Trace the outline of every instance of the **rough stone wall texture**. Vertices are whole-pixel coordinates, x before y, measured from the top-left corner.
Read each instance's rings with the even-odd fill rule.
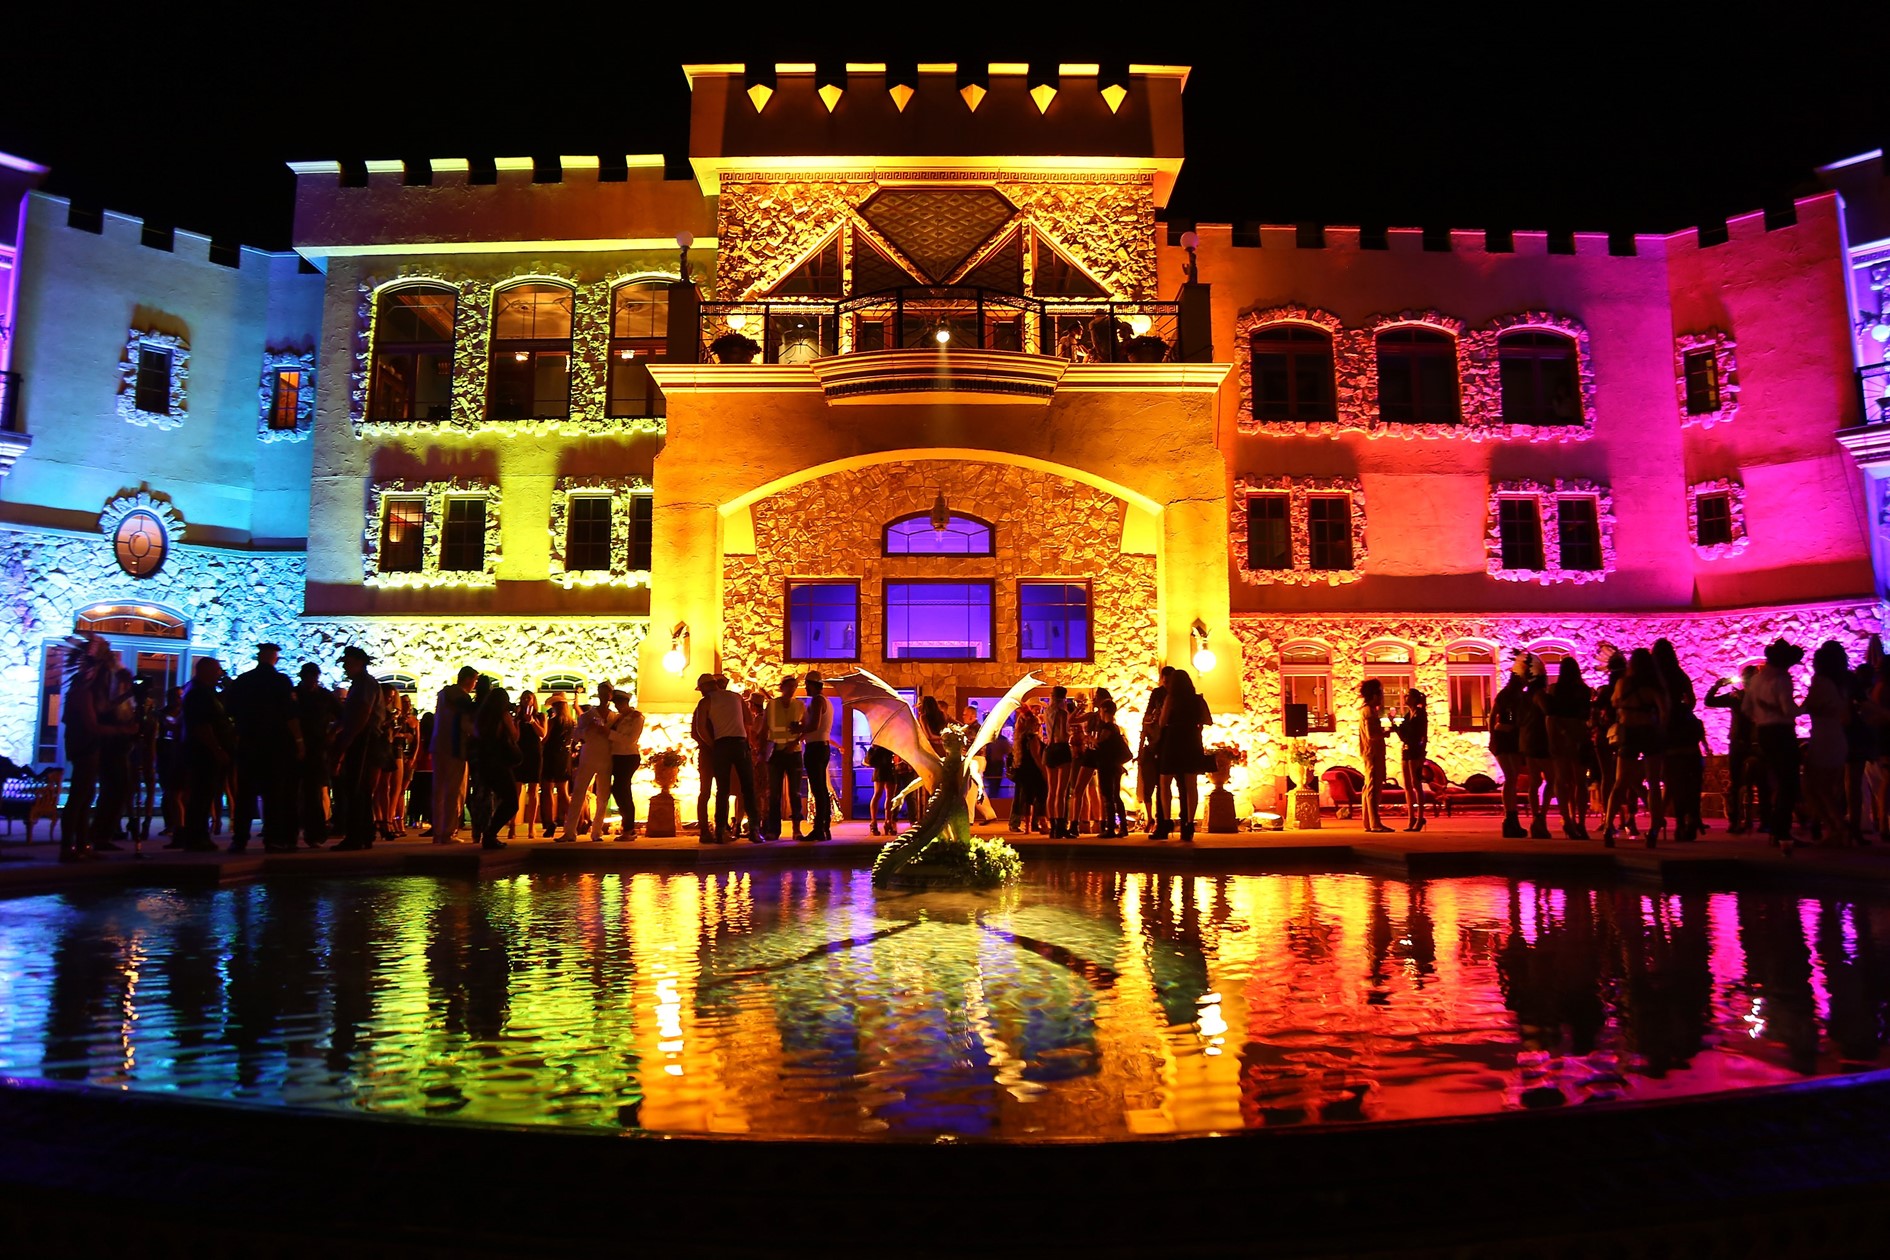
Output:
[[[1250,585],[1340,585],[1356,581],[1362,576],[1367,557],[1367,536],[1364,492],[1358,478],[1297,478],[1279,476],[1271,477],[1237,478],[1230,506],[1230,549],[1237,578]],[[1292,568],[1280,570],[1258,570],[1248,567],[1247,501],[1256,494],[1287,494]],[[1343,492],[1351,497],[1352,567],[1345,570],[1311,568],[1310,498],[1317,494]]]
[[[99,601],[162,605],[192,622],[191,653],[217,656],[227,667],[240,668],[261,641],[279,642],[291,670],[307,659],[322,664],[326,678],[339,678],[339,650],[354,642],[376,656],[375,671],[413,676],[429,708],[431,696],[466,663],[493,674],[510,688],[533,685],[548,672],[569,671],[587,678],[607,677],[634,690],[638,646],[648,626],[644,620],[607,618],[339,618],[305,619],[301,615],[305,561],[304,554],[251,552],[176,544],[160,571],[148,579],[132,579],[117,567],[108,537],[0,527],[0,740],[0,752],[22,762],[33,755],[44,642],[71,634],[78,610]]]
[[[1738,413],[1740,390],[1735,340],[1715,327],[1701,332],[1680,333],[1675,340],[1675,385],[1680,422],[1683,427],[1699,426],[1706,429],[1732,422]],[[1719,401],[1715,408],[1696,414],[1688,409],[1686,357],[1695,350],[1712,350]]]
[[[1030,668],[1048,682],[1079,688],[1107,685],[1121,702],[1133,701],[1137,714],[1160,658],[1155,558],[1121,553],[1124,503],[1100,490],[1045,473],[1001,464],[922,461],[888,463],[830,476],[792,488],[754,505],[756,552],[726,557],[723,669],[737,686],[771,688],[783,673],[785,588],[789,578],[842,578],[860,581],[860,663],[898,687],[914,687],[954,705],[965,688],[1005,690]],[[885,661],[882,581],[905,578],[994,579],[994,661]],[[1088,579],[1092,585],[1093,660],[1086,662],[1019,662],[1017,580],[1032,578]],[[994,522],[995,557],[883,556],[883,525],[898,516],[928,511],[942,490],[953,508]],[[850,666],[835,662],[824,671],[843,674]]]
[[[1608,488],[1583,480],[1542,481],[1523,479],[1495,483],[1491,490],[1485,520],[1485,538],[1488,572],[1498,580],[1536,583],[1544,586],[1561,582],[1583,583],[1602,582],[1618,567],[1614,536],[1613,496]],[[1500,515],[1502,500],[1514,498],[1534,499],[1538,507],[1543,568],[1506,568],[1504,563]],[[1565,500],[1582,498],[1593,499],[1598,533],[1600,568],[1590,570],[1566,569],[1561,566],[1560,507]]]
[[[1594,370],[1587,329],[1575,318],[1549,311],[1533,310],[1501,315],[1472,330],[1456,317],[1437,310],[1409,310],[1371,317],[1362,328],[1346,329],[1331,312],[1294,304],[1245,311],[1236,322],[1234,354],[1239,390],[1238,428],[1243,434],[1300,437],[1360,433],[1372,438],[1393,437],[1405,439],[1457,437],[1477,442],[1500,439],[1564,442],[1592,437],[1597,419]],[[1252,337],[1258,330],[1279,324],[1300,324],[1322,329],[1333,339],[1335,419],[1323,422],[1271,420],[1255,416],[1253,408]],[[1376,336],[1382,331],[1402,326],[1421,326],[1449,334],[1455,341],[1462,418],[1455,424],[1385,422],[1380,415]],[[1575,342],[1580,409],[1579,423],[1542,426],[1503,422],[1499,346],[1504,333],[1535,330],[1557,333]]]
[[[1030,222],[1050,237],[1114,296],[1126,300],[1156,299],[1155,213],[1152,184],[1147,179],[1085,175],[1023,179],[992,172],[952,172],[927,176],[901,172],[898,183],[991,184],[1019,209],[1016,216],[992,235],[998,240],[1018,222]],[[882,238],[858,216],[858,208],[881,186],[872,172],[851,172],[811,179],[803,174],[724,175],[718,199],[717,291],[736,301],[767,292],[845,222],[878,242]]]
[[[1413,646],[1413,684],[1428,696],[1430,754],[1456,783],[1475,771],[1498,776],[1486,733],[1449,731],[1449,691],[1445,647],[1463,638],[1498,646],[1497,686],[1517,650],[1553,643],[1573,652],[1590,684],[1601,681],[1603,644],[1626,651],[1668,637],[1701,698],[1714,679],[1735,675],[1743,664],[1761,655],[1764,645],[1780,635],[1807,648],[1805,665],[1797,672],[1800,696],[1808,684],[1811,649],[1828,638],[1842,643],[1853,662],[1861,659],[1869,635],[1882,632],[1886,611],[1881,603],[1865,602],[1748,610],[1723,613],[1577,617],[1555,614],[1504,616],[1241,616],[1232,623],[1244,651],[1243,699],[1248,723],[1272,736],[1249,747],[1250,775],[1291,773],[1282,756],[1280,650],[1289,642],[1311,640],[1330,648],[1336,731],[1308,737],[1321,750],[1320,769],[1339,764],[1359,766],[1356,697],[1364,676],[1362,649],[1368,642],[1387,637]],[[1699,709],[1715,751],[1726,748],[1727,709]]]

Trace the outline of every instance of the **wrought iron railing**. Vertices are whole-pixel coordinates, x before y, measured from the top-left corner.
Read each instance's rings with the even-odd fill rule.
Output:
[[[702,302],[698,324],[704,361],[794,363],[832,355],[896,349],[980,349],[1051,355],[1082,362],[1161,362],[1176,358],[1180,309],[1178,303],[1039,298],[970,286],[909,286],[839,300],[780,298],[742,302]]]
[[[1890,360],[1859,368],[1857,378],[1860,397],[1862,422],[1867,424],[1890,423]]]
[[[17,432],[17,402],[21,376],[16,372],[0,372],[0,431],[9,432]]]

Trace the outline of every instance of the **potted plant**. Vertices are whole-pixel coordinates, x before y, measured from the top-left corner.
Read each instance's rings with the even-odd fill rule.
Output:
[[[1208,772],[1209,778],[1217,788],[1226,787],[1233,765],[1244,765],[1248,761],[1244,750],[1232,744],[1221,743],[1206,750],[1207,754],[1213,758],[1214,768]]]
[[[672,747],[659,750],[651,756],[649,763],[654,780],[662,793],[667,795],[677,782],[681,769],[686,763],[687,759],[684,753],[676,748]]]
[[[724,364],[751,364],[759,354],[761,348],[758,343],[741,333],[730,331],[719,336],[711,342],[709,349],[716,362]]]
[[[1168,343],[1162,338],[1152,335],[1145,334],[1129,339],[1123,347],[1124,356],[1129,362],[1140,363],[1157,363],[1165,361],[1168,355]]]
[[[1289,756],[1298,768],[1297,785],[1291,794],[1290,809],[1285,813],[1294,829],[1312,829],[1320,827],[1319,794],[1317,767],[1320,749],[1305,739],[1296,739],[1289,744]]]

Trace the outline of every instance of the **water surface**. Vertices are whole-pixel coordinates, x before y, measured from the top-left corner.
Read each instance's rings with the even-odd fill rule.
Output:
[[[537,874],[480,883],[415,878],[276,881],[228,889],[77,892],[0,901],[0,1074],[264,1104],[456,1120],[766,1136],[1115,1137],[1474,1114],[1716,1091],[1890,1065],[1883,1040],[1890,989],[1890,908],[1873,903],[1775,894],[1666,893],[1488,878],[1401,881],[1360,875],[1207,876],[1038,871],[1022,887],[988,895],[874,891],[865,872],[813,869],[701,874]]]

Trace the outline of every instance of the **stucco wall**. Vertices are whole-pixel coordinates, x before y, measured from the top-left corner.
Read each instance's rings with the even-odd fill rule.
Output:
[[[1122,701],[1144,693],[1160,660],[1153,556],[1123,554],[1121,543],[1126,503],[1102,491],[1061,477],[1004,464],[901,460],[840,473],[784,491],[754,504],[755,554],[728,556],[724,576],[727,607],[723,668],[737,684],[771,689],[784,672],[785,589],[789,578],[834,577],[860,581],[859,663],[898,687],[914,687],[954,705],[965,688],[1005,690],[1030,669],[1049,683],[1084,689],[1104,684]],[[883,581],[902,578],[994,579],[994,661],[885,661]],[[1017,581],[1034,577],[1091,581],[1093,659],[1085,662],[1019,662]],[[984,518],[995,526],[995,557],[882,556],[883,525],[899,516],[929,511],[943,489],[953,510]],[[851,666],[839,662],[819,666],[827,673],[843,673]],[[786,672],[804,672],[810,665],[786,665]]]
[[[140,221],[108,213],[99,235],[66,226],[67,203],[34,193],[21,258],[19,330],[13,365],[23,376],[19,419],[35,441],[0,487],[0,509],[8,518],[82,529],[119,491],[145,483],[174,500],[197,542],[299,541],[305,533],[309,452],[307,443],[265,444],[257,438],[258,388],[265,349],[272,340],[313,347],[321,277],[298,275],[294,259],[244,249],[235,269],[209,262],[207,240],[178,231],[171,252],[142,245]],[[172,429],[129,424],[117,413],[127,341],[131,329],[179,336],[189,347],[189,375],[184,414]]]

